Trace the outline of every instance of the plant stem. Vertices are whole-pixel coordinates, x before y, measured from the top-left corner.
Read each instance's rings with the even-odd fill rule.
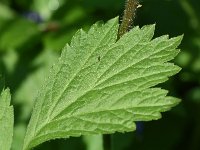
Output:
[[[103,144],[104,150],[111,150],[112,145],[111,144],[111,135],[107,134],[109,135],[103,135]]]
[[[129,31],[133,24],[133,21],[135,17],[137,8],[139,8],[141,5],[140,6],[138,0],[126,0],[126,3],[123,17],[122,22],[119,28],[118,35],[118,39],[124,35],[125,33]]]

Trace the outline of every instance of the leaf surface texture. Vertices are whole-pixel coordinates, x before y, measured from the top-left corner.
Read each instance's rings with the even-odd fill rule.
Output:
[[[0,150],[10,150],[12,142],[13,134],[14,118],[13,107],[11,106],[10,105],[11,96],[10,95],[9,89],[3,89],[1,93],[0,94]]]
[[[57,63],[53,65],[45,84],[36,98],[32,116],[27,131],[24,144],[24,149],[29,149],[48,140],[59,138],[66,138],[71,136],[75,136],[97,134],[108,134],[116,132],[125,132],[134,131],[136,127],[134,121],[146,121],[155,120],[161,118],[160,112],[166,111],[177,104],[179,100],[173,97],[167,96],[167,91],[154,86],[165,81],[171,76],[179,72],[180,68],[172,63],[168,62],[172,60],[177,55],[179,51],[177,47],[180,43],[182,38],[181,36],[169,39],[167,35],[153,39],[155,25],[148,25],[141,28],[135,27],[121,38],[117,42],[118,22],[118,18],[114,18],[105,24],[95,23],[87,33],[83,30],[79,30],[72,39],[71,43],[66,45]]]

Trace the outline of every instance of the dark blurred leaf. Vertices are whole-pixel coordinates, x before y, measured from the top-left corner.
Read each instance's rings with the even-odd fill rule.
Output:
[[[38,37],[40,33],[38,28],[34,23],[21,19],[16,18],[16,19],[8,21],[4,25],[0,30],[0,50],[14,49],[22,47],[25,47],[30,48],[30,47],[35,41]],[[31,44],[30,42],[31,39]]]

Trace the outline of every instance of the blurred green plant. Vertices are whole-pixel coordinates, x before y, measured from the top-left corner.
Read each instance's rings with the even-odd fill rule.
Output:
[[[47,74],[45,73],[59,55],[60,51],[71,38],[77,29],[82,27],[87,31],[90,25],[99,20],[107,20],[122,13],[124,5],[124,0],[69,0],[63,1],[59,0],[59,7],[55,10],[49,9],[48,2],[37,0],[1,0],[0,7],[0,72],[5,78],[5,85],[11,89],[12,97],[12,103],[15,108],[15,116],[14,141],[12,148],[18,150],[22,144],[28,119],[29,119],[31,110],[35,95],[43,82],[44,78]],[[160,147],[165,150],[187,149],[196,150],[200,150],[200,123],[199,119],[200,111],[200,90],[200,72],[199,68],[200,64],[200,36],[199,32],[200,12],[200,1],[194,0],[144,0],[139,2],[144,6],[138,10],[135,22],[141,25],[157,23],[157,28],[155,36],[166,34],[173,36],[184,33],[184,39],[181,45],[182,51],[175,60],[176,64],[183,68],[181,72],[164,84],[162,86],[169,90],[171,95],[181,98],[183,100],[180,105],[169,112],[164,114],[163,119],[153,122],[142,122],[137,126],[143,129],[134,133],[120,134],[114,134],[111,138],[113,149],[118,150],[123,150],[138,149],[145,150],[149,149],[160,150]],[[87,149],[94,139],[84,140],[82,138],[71,138],[67,140],[56,140],[40,145],[38,149],[46,149],[51,150],[56,149]],[[22,32],[26,30],[31,33]]]

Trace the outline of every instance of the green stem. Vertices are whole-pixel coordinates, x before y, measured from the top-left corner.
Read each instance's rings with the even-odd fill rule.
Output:
[[[104,150],[112,150],[111,139],[111,135],[107,134],[109,135],[103,135],[103,146]]]
[[[137,8],[140,7],[138,0],[126,0],[126,3],[123,17],[122,22],[119,28],[118,35],[118,39],[124,35],[125,33],[129,31],[133,24],[133,21],[135,17]]]

